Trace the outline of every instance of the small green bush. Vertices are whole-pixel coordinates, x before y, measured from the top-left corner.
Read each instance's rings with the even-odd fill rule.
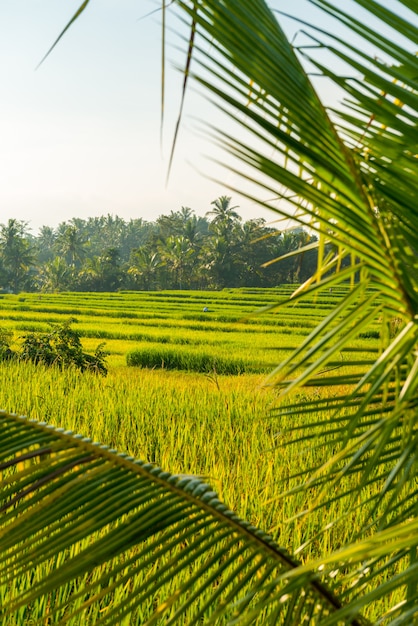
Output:
[[[32,332],[22,337],[22,342],[19,351],[12,351],[10,345],[13,336],[11,332],[0,328],[0,361],[15,358],[22,361],[30,361],[36,364],[41,364],[49,366],[56,365],[63,367],[74,366],[83,371],[91,371],[103,375],[107,374],[106,358],[107,354],[103,349],[104,343],[100,344],[93,355],[84,352],[79,335],[70,325],[76,320],[70,318],[67,322],[57,325],[51,325],[51,332]]]

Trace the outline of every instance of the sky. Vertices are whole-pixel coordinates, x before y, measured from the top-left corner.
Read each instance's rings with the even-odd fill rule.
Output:
[[[0,7],[0,224],[14,218],[28,222],[34,235],[42,225],[54,226],[73,217],[87,218],[111,213],[125,219],[138,218],[154,221],[158,216],[188,206],[201,216],[211,208],[210,203],[221,195],[233,195],[233,202],[244,219],[265,217],[269,222],[275,215],[228,191],[227,185],[236,185],[233,175],[224,171],[220,175],[225,184],[214,183],[201,173],[219,175],[210,170],[205,155],[217,155],[212,146],[196,132],[195,116],[212,122],[213,111],[207,107],[204,99],[191,90],[187,93],[183,120],[173,165],[168,183],[166,179],[172,138],[180,104],[182,76],[172,65],[184,63],[184,55],[177,52],[178,40],[174,33],[168,34],[165,123],[162,138],[160,132],[161,96],[161,29],[159,12],[153,12],[160,4],[160,0],[92,0],[85,11],[41,66],[37,66],[49,48],[80,5],[82,0],[3,0]],[[314,8],[309,8],[305,0],[292,0],[291,9],[308,20],[316,17]],[[298,28],[294,23],[284,19],[282,24],[289,36]],[[271,0],[272,5],[284,5],[280,0]]]

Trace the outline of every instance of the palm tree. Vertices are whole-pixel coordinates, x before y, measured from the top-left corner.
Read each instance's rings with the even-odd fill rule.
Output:
[[[169,283],[172,288],[177,288],[182,289],[184,286],[184,274],[190,273],[193,262],[193,258],[196,254],[190,243],[183,235],[178,236],[170,236],[160,243],[158,250],[159,254],[169,273]]]
[[[273,258],[277,257],[277,241],[280,236],[280,232],[272,228],[267,227],[263,218],[249,220],[243,223],[239,232],[239,237],[235,244],[234,258],[239,259],[240,265],[240,283],[244,286],[257,286],[263,285],[267,286],[270,272],[274,278],[274,282],[269,284],[276,285],[284,281],[279,280],[279,275],[277,269],[277,264],[274,264],[274,269],[266,270],[264,266],[266,258]]]
[[[231,197],[225,196],[221,196],[210,203],[214,208],[206,213],[206,216],[210,216],[213,218],[211,223],[212,227],[216,232],[225,237],[230,237],[231,228],[238,223],[241,219],[240,215],[235,210],[238,206],[231,207]]]
[[[44,263],[50,261],[54,258],[54,251],[56,238],[56,234],[54,229],[48,226],[42,226],[40,229],[35,241],[37,252],[38,263]]]
[[[227,238],[220,236],[213,236],[208,238],[206,243],[202,250],[202,257],[204,261],[204,268],[209,278],[211,288],[220,289],[237,285],[240,269],[240,259],[235,253]]]
[[[70,264],[74,267],[80,264],[84,257],[86,252],[86,241],[82,236],[78,227],[64,223],[58,226],[55,246],[60,256],[64,257],[67,261]]]
[[[180,211],[172,211],[167,215],[162,215],[157,219],[157,223],[162,238],[166,238],[172,236],[180,236],[184,235],[184,231],[187,223],[194,217],[196,219],[191,208],[182,206]]]
[[[121,245],[121,258],[124,262],[128,260],[132,250],[145,245],[148,241],[151,235],[156,229],[155,223],[145,221],[141,218],[129,220],[124,230]]]
[[[418,92],[416,46],[418,30],[402,9],[408,7],[416,19],[417,0],[393,0],[389,9],[372,0],[352,0],[364,12],[362,20],[326,0],[311,0],[314,5],[348,29],[344,37],[305,25],[313,44],[299,49],[291,45],[265,0],[209,0],[199,1],[177,0],[177,6],[192,19],[191,52],[203,68],[196,78],[243,127],[237,138],[219,129],[217,140],[225,145],[232,160],[231,167],[260,187],[260,204],[281,186],[284,198],[297,209],[293,219],[304,227],[307,219],[318,237],[318,269],[290,299],[290,303],[338,285],[348,286],[347,295],[271,376],[270,381],[289,397],[286,407],[277,410],[277,416],[304,413],[304,425],[287,433],[290,441],[318,448],[329,442],[335,455],[305,468],[302,458],[285,496],[307,503],[294,522],[303,528],[304,543],[295,551],[300,565],[269,538],[229,512],[206,485],[192,477],[173,476],[151,466],[133,462],[90,443],[7,414],[2,415],[1,458],[5,474],[1,543],[4,584],[9,590],[9,604],[2,603],[5,622],[31,606],[38,619],[62,620],[88,616],[93,601],[99,607],[100,623],[151,623],[368,624],[364,614],[377,604],[375,623],[415,624],[418,616],[418,507],[417,503],[418,309],[417,116]],[[350,349],[352,338],[372,321],[381,327],[381,350],[376,359],[366,361]],[[331,110],[321,101],[303,65],[304,61],[346,93],[345,104]],[[305,560],[305,546],[315,540],[326,546],[339,524],[347,526],[347,542],[313,561]],[[340,513],[325,529],[310,529],[310,513],[340,501]],[[304,387],[327,390],[326,397],[292,393]],[[201,57],[196,32],[212,44]],[[402,319],[401,331],[394,336],[389,330],[394,319]],[[338,355],[344,349],[350,365],[340,370]],[[394,28],[404,43],[395,43],[385,32]],[[334,58],[345,61],[344,74],[338,75]],[[52,559],[52,573],[42,576],[42,565]],[[87,546],[87,538],[94,529],[99,535]],[[287,219],[288,207],[275,208]],[[131,558],[123,550],[136,546]],[[323,52],[328,51],[330,61],[325,66]],[[183,618],[189,606],[193,617]],[[380,486],[370,495],[369,486]]]
[[[56,256],[56,257],[42,265],[39,270],[38,283],[42,291],[49,292],[56,292],[70,289],[73,285],[75,277],[74,274],[74,268],[68,265],[63,257]]]
[[[203,234],[201,230],[199,220],[196,215],[192,215],[190,218],[185,221],[182,235],[183,234],[184,238],[188,241],[190,245],[194,250],[198,251],[202,244]]]
[[[34,262],[34,256],[32,247],[28,239],[28,226],[26,222],[21,221],[14,219],[9,219],[7,224],[0,224],[0,260],[4,274],[5,287],[16,293],[23,288],[29,277],[29,271]]]
[[[145,246],[132,250],[130,257],[127,273],[135,279],[135,287],[146,290],[156,289],[158,271],[162,264],[161,260],[158,253],[149,249]]]
[[[103,280],[101,288],[105,291],[115,291],[120,286],[122,278],[121,263],[121,256],[118,248],[111,246],[103,251],[102,255],[100,257],[100,261],[102,266]]]
[[[126,223],[122,218],[108,214],[105,218],[102,230],[102,235],[105,242],[106,248],[116,247],[120,246],[124,231],[126,227]]]

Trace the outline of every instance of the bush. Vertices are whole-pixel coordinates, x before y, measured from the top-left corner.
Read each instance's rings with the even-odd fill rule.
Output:
[[[12,339],[12,333],[0,328],[0,360],[5,360],[13,357],[23,361],[30,361],[36,364],[41,364],[49,366],[56,365],[63,367],[74,366],[83,371],[92,371],[103,375],[107,374],[106,358],[107,354],[103,349],[104,343],[99,344],[93,356],[85,352],[84,353],[79,334],[70,326],[75,320],[71,317],[67,322],[57,325],[51,325],[52,330],[46,333],[32,332],[22,337],[23,341],[18,352],[13,352],[10,348],[10,343]]]

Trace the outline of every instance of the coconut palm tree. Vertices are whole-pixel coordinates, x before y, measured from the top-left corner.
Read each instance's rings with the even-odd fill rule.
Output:
[[[192,218],[196,218],[191,208],[182,206],[179,211],[172,211],[167,215],[162,215],[157,219],[157,223],[161,237],[166,238],[172,236],[180,236],[184,235],[186,225]]]
[[[146,290],[155,289],[157,284],[157,279],[158,271],[162,264],[162,261],[158,253],[148,249],[145,245],[142,247],[133,249],[130,256],[129,265],[127,272],[129,276],[133,276],[135,283],[135,287]]]
[[[79,289],[89,291],[115,291],[119,286],[121,281],[120,254],[118,249],[114,247],[109,247],[99,256],[95,255],[86,259],[81,269],[78,273]]]
[[[5,476],[2,491],[1,569],[8,600],[1,599],[4,623],[25,619],[28,606],[39,621],[88,620],[93,606],[99,607],[95,623],[318,624],[367,624],[367,613],[376,624],[415,624],[418,616],[418,513],[416,475],[418,460],[418,284],[417,139],[418,72],[416,54],[418,0],[393,0],[389,7],[374,0],[353,0],[351,6],[364,14],[324,0],[310,2],[346,29],[344,37],[303,23],[309,44],[297,48],[287,40],[277,16],[263,0],[177,0],[176,4],[192,21],[189,54],[195,55],[196,79],[242,127],[236,137],[228,131],[209,131],[229,152],[232,168],[248,179],[260,189],[250,195],[261,204],[280,188],[287,204],[275,209],[287,219],[289,206],[295,206],[294,220],[304,226],[307,221],[319,240],[313,244],[318,250],[318,269],[292,296],[289,304],[342,284],[347,292],[328,316],[271,375],[270,380],[289,400],[275,417],[304,414],[303,426],[286,431],[286,438],[297,447],[299,465],[284,496],[302,503],[302,509],[289,524],[288,534],[297,526],[303,542],[290,557],[268,536],[245,523],[220,503],[215,493],[197,478],[178,476],[117,455],[88,441],[6,414],[1,417],[0,459]],[[376,359],[366,360],[351,348],[353,338],[372,321],[380,325],[381,347]],[[330,109],[319,97],[304,64],[345,92],[345,102]],[[307,544],[330,545],[339,525],[345,525],[347,540],[311,562],[304,557]],[[310,514],[340,502],[340,513],[324,528],[311,528]],[[311,467],[303,464],[303,445],[316,450],[317,462]],[[399,333],[390,333],[393,320],[402,320]],[[317,391],[306,396],[296,392],[305,387]],[[324,459],[321,450],[333,448],[333,456]],[[340,352],[344,351],[347,366],[340,368]]]
[[[35,246],[37,251],[37,255],[38,263],[42,264],[52,260],[54,257],[54,251],[56,238],[56,234],[54,229],[49,226],[42,226],[39,230],[38,235],[35,240]]]
[[[34,263],[34,252],[28,238],[28,226],[26,222],[13,219],[9,219],[7,224],[0,224],[0,261],[4,275],[4,287],[11,290],[16,293],[24,287],[25,283],[29,283],[29,272]]]
[[[152,234],[156,229],[155,223],[145,221],[141,218],[129,220],[127,223],[123,233],[121,245],[121,261],[128,261],[131,251],[140,247],[146,245]]]
[[[161,259],[169,274],[169,280],[172,287],[182,289],[184,286],[185,273],[190,275],[193,264],[193,258],[196,254],[189,241],[182,235],[178,236],[170,236],[160,243],[158,250]]]
[[[66,261],[62,257],[56,256],[56,257],[42,265],[39,270],[37,281],[41,291],[50,292],[56,292],[71,288],[73,286],[75,278],[75,272],[73,267],[68,265]]]
[[[55,246],[58,251],[59,255],[66,259],[68,263],[75,267],[81,263],[86,253],[86,241],[82,236],[78,227],[72,224],[63,223],[59,225],[55,242]]]
[[[241,217],[235,210],[239,206],[230,206],[231,202],[231,197],[225,196],[221,196],[214,200],[211,204],[214,208],[207,212],[206,213],[206,217],[212,217],[211,225],[213,230],[224,237],[229,237],[232,229],[237,223],[241,221]]]
[[[222,236],[213,236],[208,238],[202,250],[202,256],[205,271],[210,281],[211,288],[220,289],[234,286],[239,282],[240,260],[237,254],[235,254],[233,248],[228,240]]]

